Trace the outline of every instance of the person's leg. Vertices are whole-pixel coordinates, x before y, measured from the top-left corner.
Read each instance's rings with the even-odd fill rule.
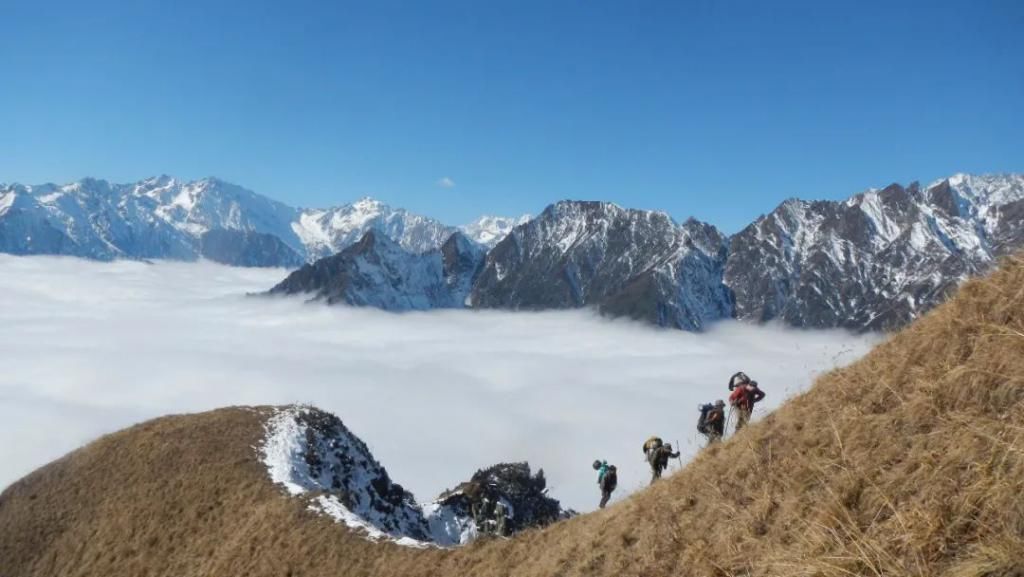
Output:
[[[750,418],[750,410],[741,408],[738,411],[736,429],[734,430],[739,431],[746,425]]]
[[[611,493],[610,491],[602,490],[602,498],[599,505],[599,508],[604,508],[609,500]]]

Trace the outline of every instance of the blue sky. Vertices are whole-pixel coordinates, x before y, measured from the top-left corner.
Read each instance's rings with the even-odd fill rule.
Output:
[[[732,232],[787,197],[841,198],[870,186],[937,178],[956,172],[1024,171],[1024,1],[947,2],[529,1],[217,2],[4,1],[0,6],[0,182],[65,182],[89,175],[123,182],[165,173],[191,179],[215,175],[292,204],[325,207],[368,195],[457,224],[481,214],[532,213],[561,198],[612,200],[626,206],[663,209],[679,219],[692,215]]]

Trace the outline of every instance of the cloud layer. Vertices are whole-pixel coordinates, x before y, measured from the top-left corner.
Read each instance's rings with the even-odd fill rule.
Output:
[[[692,456],[700,446],[695,427],[698,403],[726,397],[725,382],[734,371],[743,370],[759,381],[768,394],[765,410],[807,387],[817,373],[861,356],[876,339],[839,332],[810,332],[723,322],[702,335],[662,330],[629,322],[604,319],[587,312],[523,313],[448,311],[402,314],[305,304],[297,299],[245,298],[244,293],[264,290],[282,278],[285,271],[231,268],[205,263],[99,263],[56,257],[0,257],[0,438],[11,440],[0,445],[0,487],[106,432],[166,413],[199,411],[232,404],[311,403],[336,413],[366,442],[395,479],[425,501],[484,466],[501,461],[524,460],[546,471],[552,495],[578,510],[593,510],[599,497],[590,463],[600,457],[620,466],[618,499],[647,482],[640,446],[652,433],[682,444],[684,454]]]

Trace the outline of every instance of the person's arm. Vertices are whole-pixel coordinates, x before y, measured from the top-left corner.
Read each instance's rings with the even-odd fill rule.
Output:
[[[765,393],[760,389],[756,387],[753,391],[754,396],[753,397],[753,402],[755,403],[760,401],[765,397]]]

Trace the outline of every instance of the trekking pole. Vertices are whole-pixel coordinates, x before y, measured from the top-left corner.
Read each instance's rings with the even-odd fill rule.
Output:
[[[681,459],[681,446],[677,438],[676,442],[677,456],[677,460],[679,461],[680,469],[680,471],[683,467],[683,463]]]

